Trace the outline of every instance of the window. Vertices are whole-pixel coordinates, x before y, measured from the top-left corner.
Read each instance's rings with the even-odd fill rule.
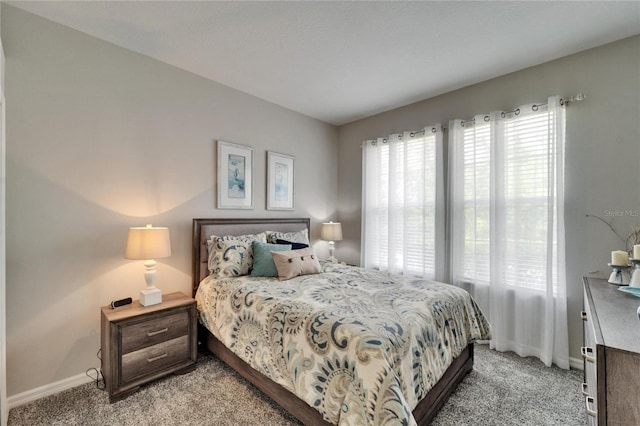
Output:
[[[442,133],[439,125],[420,132],[393,135],[388,138],[365,142],[363,158],[363,242],[362,249],[364,266],[392,272],[425,277],[433,279],[444,271],[443,262],[438,263],[440,255],[437,248],[441,239],[443,217],[439,207],[443,204],[442,169]]]
[[[549,127],[553,125],[553,117],[545,111],[507,121],[501,126],[504,137],[504,168],[502,175],[504,182],[504,235],[499,237],[503,240],[507,266],[504,272],[504,279],[506,284],[546,291],[548,278],[547,271],[552,273],[551,282],[555,293],[557,289],[557,256],[552,254],[557,252],[557,215],[556,168],[554,144],[549,139]]]
[[[511,117],[498,113],[496,117],[480,116],[469,122],[459,121],[453,125],[453,144],[452,169],[458,168],[461,179],[456,185],[462,185],[458,192],[462,196],[453,196],[453,210],[461,210],[462,214],[451,225],[458,229],[458,244],[453,247],[453,256],[460,258],[453,272],[458,281],[488,285],[491,278],[492,248],[495,257],[504,259],[499,278],[504,284],[546,291],[549,271],[555,291],[557,287],[557,232],[557,175],[556,146],[551,130],[555,125],[554,118],[545,107],[527,114],[513,113]]]
[[[462,268],[462,276],[464,280],[484,284],[489,284],[490,246],[490,142],[489,136],[490,126],[483,118],[479,124],[469,123],[464,127],[462,140],[463,158],[463,173],[464,195],[463,199],[464,223],[464,250]]]

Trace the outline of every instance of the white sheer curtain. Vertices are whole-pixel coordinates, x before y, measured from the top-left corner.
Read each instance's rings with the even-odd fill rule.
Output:
[[[363,153],[362,263],[364,267],[440,280],[444,277],[445,270],[444,235],[444,182],[441,125],[435,125],[418,132],[407,132],[364,142]]]
[[[489,317],[492,327],[491,347],[501,351],[511,350],[522,356],[536,356],[547,365],[554,363],[562,368],[569,368],[564,246],[564,160],[565,112],[559,97],[551,97],[545,105],[525,105],[510,113],[498,112],[477,116],[471,121],[453,120],[449,126],[449,169],[451,234],[450,259],[451,276],[453,283],[467,289]]]

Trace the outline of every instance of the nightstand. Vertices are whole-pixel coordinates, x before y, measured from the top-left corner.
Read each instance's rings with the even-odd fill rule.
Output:
[[[164,294],[162,303],[146,307],[135,301],[129,305],[113,309],[109,306],[101,307],[101,336],[102,370],[111,403],[121,399],[136,391],[143,384],[172,373],[184,373],[194,369],[197,357],[197,321],[195,300],[180,293]]]

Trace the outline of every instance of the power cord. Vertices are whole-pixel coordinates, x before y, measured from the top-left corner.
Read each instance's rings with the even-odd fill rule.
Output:
[[[92,367],[86,370],[86,375],[92,379],[96,381],[96,387],[99,389],[105,389],[106,385],[105,379],[102,373],[101,369],[102,368],[98,369]],[[99,349],[96,355],[99,360],[102,361],[101,358],[101,349]],[[95,376],[91,375],[90,372],[94,372]]]

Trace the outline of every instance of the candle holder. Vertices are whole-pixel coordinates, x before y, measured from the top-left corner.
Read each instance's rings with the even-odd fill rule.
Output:
[[[609,278],[608,282],[613,284],[620,285],[629,285],[631,277],[630,269],[632,265],[614,265],[608,262],[608,266],[612,268],[612,272]]]
[[[640,287],[640,258],[633,258],[629,260],[633,263],[634,267],[629,284],[632,287]]]

